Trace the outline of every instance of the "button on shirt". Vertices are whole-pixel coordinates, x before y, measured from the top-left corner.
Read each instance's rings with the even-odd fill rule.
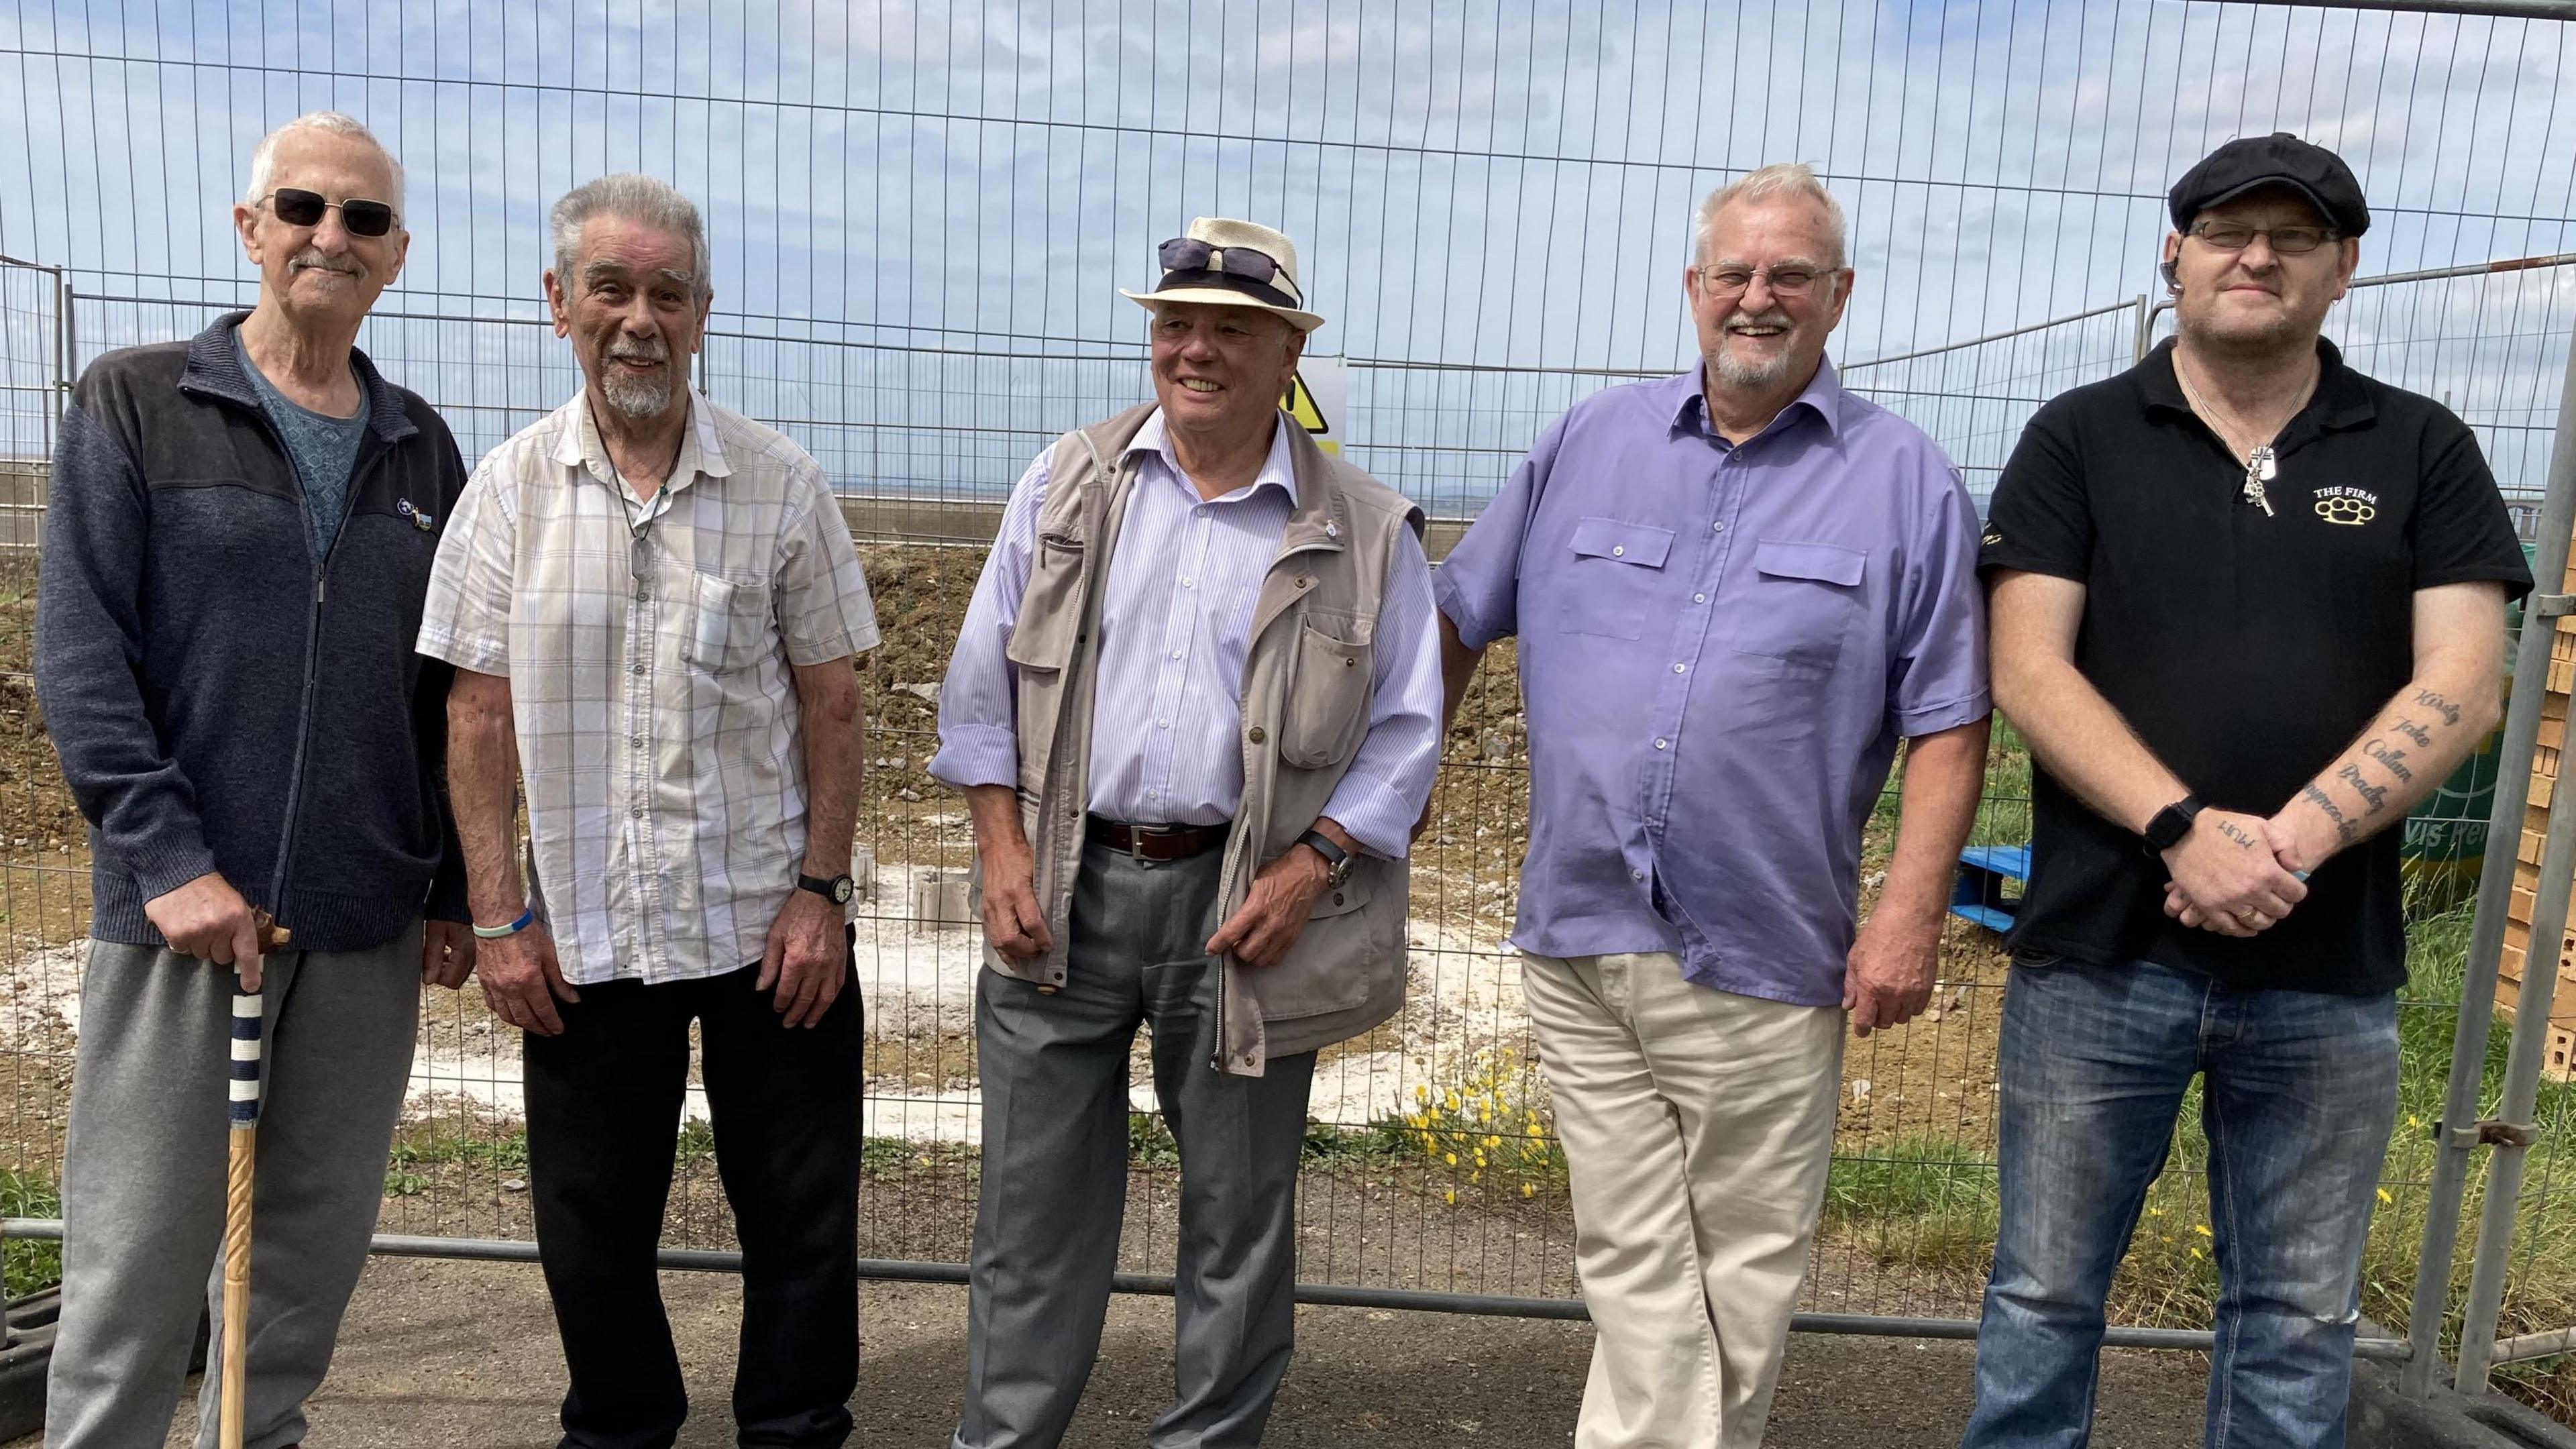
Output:
[[[1471,648],[1517,634],[1531,753],[1532,822],[1513,942],[1545,956],[1677,951],[1694,983],[1802,1005],[1838,1005],[1855,925],[1859,844],[1899,740],[1971,723],[1989,713],[1973,508],[1948,458],[1913,425],[1839,388],[1830,365],[1756,437],[1732,447],[1709,426],[1698,372],[1606,390],[1582,402],[1542,433],[1525,462],[1444,562],[1435,582],[1439,604]]]
[[[1240,698],[1253,611],[1298,497],[1284,421],[1253,483],[1204,501],[1174,456],[1159,412],[1141,428],[1127,451],[1143,455],[1112,556],[1102,607],[1087,809],[1133,824],[1214,824],[1233,819],[1243,792]],[[1431,588],[1421,544],[1408,528],[1397,541],[1377,623],[1370,730],[1323,812],[1376,854],[1401,858],[1428,791],[1437,749],[1441,688]],[[972,601],[939,699],[942,748],[930,765],[932,775],[957,787],[1016,784],[1018,769],[1014,673],[1004,653],[1026,588],[1048,481],[1048,453],[1041,453],[1018,481]]]
[[[630,978],[655,983],[717,975],[756,962],[805,858],[807,799],[798,700],[789,666],[822,664],[875,646],[878,626],[850,535],[819,464],[784,435],[696,396],[672,475],[654,500],[636,500],[612,467],[583,396],[497,447],[478,468],[445,530],[426,601],[419,650],[472,671],[509,677],[537,883],[567,979],[578,985]]]

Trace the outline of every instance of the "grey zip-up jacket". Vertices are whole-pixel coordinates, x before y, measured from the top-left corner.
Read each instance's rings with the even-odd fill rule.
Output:
[[[352,950],[382,944],[424,916],[466,920],[462,866],[444,793],[445,699],[452,670],[413,651],[441,525],[466,482],[455,441],[426,401],[383,380],[361,352],[351,356],[372,405],[336,540],[316,558],[297,473],[242,366],[232,333],[246,313],[223,317],[192,341],[113,351],[85,370],[62,421],[43,536],[34,653],[37,692],[67,780],[91,828],[95,938],[162,946],[143,903],[213,869],[294,932],[297,949]]]
[[[1322,812],[1366,735],[1371,717],[1373,633],[1399,530],[1423,528],[1423,514],[1410,501],[1318,447],[1303,430],[1286,420],[1298,500],[1256,601],[1241,693],[1244,792],[1222,862],[1221,913],[1239,909],[1260,866],[1289,849]],[[1005,654],[1015,667],[1021,816],[1034,855],[1034,890],[1055,947],[1024,961],[985,948],[985,962],[1004,974],[1051,987],[1065,982],[1072,896],[1084,841],[1100,617],[1107,575],[1140,463],[1127,447],[1155,410],[1150,403],[1060,439],[1051,455],[1035,560]],[[1361,853],[1345,885],[1325,891],[1284,960],[1262,970],[1222,961],[1220,1067],[1259,1076],[1271,1055],[1295,1055],[1359,1035],[1391,1017],[1402,1003],[1407,953],[1408,864]]]

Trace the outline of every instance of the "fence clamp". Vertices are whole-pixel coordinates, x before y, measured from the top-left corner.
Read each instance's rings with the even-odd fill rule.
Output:
[[[2484,1119],[2470,1126],[2454,1129],[2439,1121],[2434,1124],[2434,1136],[2444,1146],[2463,1150],[2479,1146],[2530,1147],[2538,1140],[2534,1126],[2508,1123],[2497,1119]]]
[[[2530,616],[2548,618],[2562,617],[2576,612],[2576,595],[2560,593],[2556,594],[2535,594],[2526,601],[2526,611]]]

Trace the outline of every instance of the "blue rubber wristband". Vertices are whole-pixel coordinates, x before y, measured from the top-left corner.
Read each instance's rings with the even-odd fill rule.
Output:
[[[504,926],[488,927],[478,924],[471,924],[472,933],[479,939],[500,939],[522,932],[534,923],[533,906],[524,909],[522,915],[514,921]]]

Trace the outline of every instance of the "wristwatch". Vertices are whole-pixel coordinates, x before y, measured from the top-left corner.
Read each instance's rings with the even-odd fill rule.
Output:
[[[836,903],[845,905],[853,898],[855,891],[855,880],[847,873],[828,879],[809,876],[800,873],[797,879],[797,888],[824,896]]]
[[[1328,868],[1327,885],[1331,888],[1339,888],[1346,882],[1355,863],[1354,857],[1319,831],[1310,829],[1298,838],[1296,843],[1308,846],[1324,859]]]
[[[2204,806],[2197,798],[2188,795],[2159,812],[2150,820],[2142,833],[2148,851],[2152,854],[2160,854],[2178,844],[2189,835],[2194,819]]]

